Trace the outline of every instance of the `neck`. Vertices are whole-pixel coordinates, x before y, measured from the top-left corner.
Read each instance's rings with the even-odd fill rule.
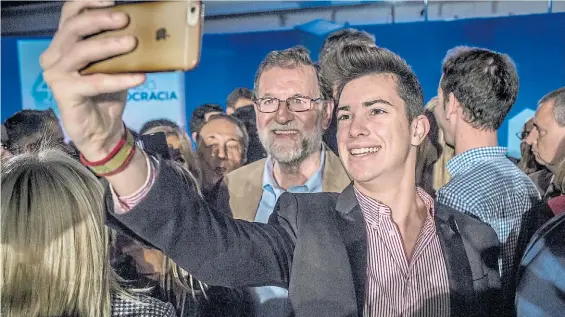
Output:
[[[415,160],[411,160],[411,163],[407,162],[406,166],[396,173],[392,173],[374,180],[369,183],[363,183],[355,182],[355,187],[363,194],[381,202],[390,208],[394,222],[398,225],[401,231],[408,225],[415,221],[422,222],[426,215],[427,211],[423,202],[417,193],[415,182]],[[396,186],[391,186],[391,184],[399,184]]]
[[[293,186],[298,186],[303,185],[314,175],[321,165],[321,146],[320,149],[312,153],[300,163],[296,165],[292,165],[282,164],[274,160],[274,166],[273,170],[274,178],[280,187],[286,190]]]
[[[484,147],[489,147],[498,146],[498,139],[496,129],[495,131],[489,130],[481,130],[475,129],[469,126],[465,126],[462,130],[464,131],[459,130],[456,134],[455,143],[455,155],[460,154],[472,149]]]

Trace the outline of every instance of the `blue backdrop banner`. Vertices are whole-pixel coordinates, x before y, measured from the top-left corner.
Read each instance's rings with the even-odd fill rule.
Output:
[[[461,45],[478,46],[506,53],[515,61],[520,78],[520,88],[518,98],[499,131],[499,143],[503,146],[509,146],[509,154],[519,157],[519,141],[515,134],[522,129],[525,120],[535,112],[537,102],[543,95],[565,85],[565,13],[548,14],[444,21],[352,26],[374,34],[378,45],[390,49],[406,59],[418,76],[424,91],[426,101],[436,95],[438,83],[441,76],[441,63],[448,49]],[[128,124],[135,128],[143,121],[157,117],[169,117],[183,124],[191,116],[193,109],[204,103],[218,103],[224,105],[227,95],[236,87],[253,87],[253,81],[258,65],[269,51],[288,48],[300,44],[311,50],[313,59],[317,59],[318,52],[327,33],[343,26],[323,21],[311,21],[292,30],[230,34],[204,34],[201,63],[194,71],[183,74],[149,75],[149,81],[144,87],[131,91],[126,112]],[[25,107],[40,107],[45,101],[49,106],[50,95],[39,76],[38,56],[48,42],[41,39],[13,38],[2,37],[2,119]]]
[[[170,119],[185,128],[186,123],[184,92],[184,73],[180,72],[162,73],[148,74],[146,81],[143,85],[129,91],[126,108],[124,114],[124,120],[127,126],[138,131],[144,123],[152,119],[163,118]],[[46,39],[29,40],[19,40],[17,44],[18,50],[19,72],[21,90],[22,109],[28,109],[45,110],[51,108],[58,114],[56,103],[50,90],[44,82],[38,56],[49,46],[50,40]]]

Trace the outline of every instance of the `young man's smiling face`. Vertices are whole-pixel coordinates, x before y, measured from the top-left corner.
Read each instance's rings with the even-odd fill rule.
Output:
[[[390,74],[367,75],[346,83],[341,94],[337,113],[338,125],[338,131],[337,135],[340,157],[346,169],[357,184],[365,184],[394,179],[394,175],[401,176],[406,169],[408,159],[413,145],[419,145],[426,136],[428,129],[424,122],[417,132],[414,124],[409,123],[405,103],[397,91],[397,84],[394,76]],[[424,116],[418,120],[427,120]]]

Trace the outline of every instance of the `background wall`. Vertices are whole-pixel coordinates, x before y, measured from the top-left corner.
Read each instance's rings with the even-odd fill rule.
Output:
[[[435,21],[395,24],[353,26],[375,34],[378,45],[391,49],[406,59],[412,66],[421,81],[427,101],[435,95],[441,72],[441,62],[447,50],[458,45],[467,45],[485,47],[509,54],[517,64],[520,80],[520,93],[517,101],[499,133],[500,144],[511,146],[515,155],[518,142],[515,134],[535,107],[537,100],[550,91],[565,85],[565,13],[555,13],[521,16],[474,19],[454,21]],[[317,58],[317,53],[326,34],[318,34],[305,28],[296,28],[291,30],[229,34],[204,34],[201,64],[196,70],[185,74],[186,115],[189,119],[193,109],[200,104],[210,102],[225,104],[225,99],[231,90],[240,86],[252,88],[255,69],[269,50],[287,48],[301,43],[312,51],[313,58]],[[2,120],[21,109],[21,99],[18,68],[17,37],[2,37],[2,83]],[[519,119],[510,124],[512,117]]]

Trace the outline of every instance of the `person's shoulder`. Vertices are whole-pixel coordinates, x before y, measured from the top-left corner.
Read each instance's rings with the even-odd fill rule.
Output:
[[[310,193],[296,193],[284,192],[279,198],[282,204],[286,204],[295,203],[299,209],[308,209],[308,210],[324,208],[333,209],[339,196],[339,193],[328,192]]]
[[[252,176],[262,173],[264,169],[265,165],[266,159],[262,159],[243,166],[225,175],[224,179],[228,182],[234,180],[243,179],[247,179]]]
[[[112,295],[111,305],[112,307],[112,317],[175,317],[176,315],[175,309],[171,303],[166,303],[151,297],[139,294],[130,294],[127,296]]]
[[[449,206],[440,203],[436,203],[435,208],[437,217],[443,221],[449,223],[451,217],[454,220],[458,230],[460,230],[462,234],[479,235],[479,234],[484,236],[484,238],[489,238],[493,240],[498,240],[495,232],[490,225],[482,221],[477,217]]]

